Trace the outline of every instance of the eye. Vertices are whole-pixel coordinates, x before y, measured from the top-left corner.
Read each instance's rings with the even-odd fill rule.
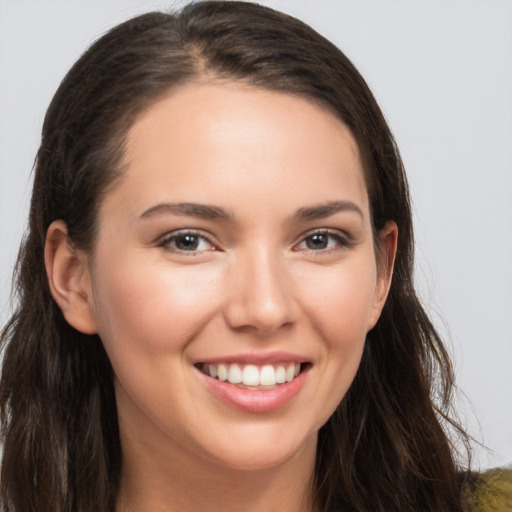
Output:
[[[186,230],[175,232],[169,234],[163,239],[159,245],[165,249],[179,253],[188,253],[192,254],[216,250],[215,245],[205,236],[197,232]]]
[[[296,250],[306,250],[318,252],[319,251],[326,251],[344,248],[350,246],[350,241],[344,236],[341,233],[323,230],[320,230],[306,235],[296,246]]]

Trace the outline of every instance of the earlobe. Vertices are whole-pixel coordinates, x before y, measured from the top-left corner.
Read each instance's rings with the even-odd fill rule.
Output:
[[[368,330],[373,329],[379,318],[387,298],[390,289],[393,273],[394,264],[397,250],[398,230],[396,223],[389,220],[379,234],[379,257],[377,263],[377,280],[372,310]]]
[[[45,263],[50,292],[60,308],[67,322],[76,329],[85,334],[95,334],[97,330],[96,323],[93,312],[93,308],[89,269],[85,255],[80,253],[72,246],[68,237],[67,226],[62,220],[52,222],[47,232],[45,248]]]

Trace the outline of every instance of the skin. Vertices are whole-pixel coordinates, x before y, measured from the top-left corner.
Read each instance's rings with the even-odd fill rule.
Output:
[[[389,289],[397,237],[396,225],[390,221],[378,236],[382,255],[377,266],[367,192],[357,146],[349,130],[328,111],[302,98],[231,83],[217,82],[182,86],[154,105],[136,121],[128,136],[125,176],[100,206],[98,238],[94,254],[75,252],[67,243],[65,223],[57,221],[49,228],[46,257],[50,287],[68,322],[84,333],[99,333],[114,368],[123,456],[123,472],[118,510],[195,511],[296,511],[313,509],[311,494],[318,429],[326,422],[349,388],[360,362],[366,333],[376,324]],[[210,392],[196,362],[240,354],[264,355],[283,350],[308,362],[304,383],[297,395],[275,411],[259,413],[237,410]],[[210,217],[161,205],[184,203],[212,206],[225,212],[219,217]],[[195,237],[196,250],[184,250],[183,230]],[[335,202],[343,207],[321,214],[318,207]]]

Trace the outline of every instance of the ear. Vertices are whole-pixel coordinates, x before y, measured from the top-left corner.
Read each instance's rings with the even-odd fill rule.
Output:
[[[95,334],[97,330],[96,323],[93,312],[93,307],[90,274],[86,255],[76,250],[70,243],[66,224],[59,220],[52,223],[47,232],[45,248],[45,263],[50,292],[60,308],[67,322],[76,329],[85,334]]]
[[[379,235],[377,254],[378,254],[377,263],[377,279],[373,304],[369,323],[368,330],[372,329],[378,321],[387,298],[391,284],[397,248],[398,230],[396,223],[392,221],[388,221],[380,232]]]

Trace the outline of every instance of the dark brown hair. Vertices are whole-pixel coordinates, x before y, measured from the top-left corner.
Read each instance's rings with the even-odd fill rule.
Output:
[[[360,368],[345,398],[319,434],[314,497],[321,510],[453,512],[462,509],[454,452],[446,430],[451,429],[467,442],[464,432],[451,418],[453,375],[446,350],[417,298],[413,285],[413,238],[407,182],[397,147],[383,116],[363,78],[340,50],[301,21],[253,3],[205,1],[188,5],[177,14],[150,13],[132,19],[112,29],[87,50],[68,73],[51,102],[44,123],[36,165],[28,231],[20,251],[17,266],[18,307],[2,334],[4,357],[0,391],[0,409],[4,452],[1,471],[1,510],[13,512],[114,512],[122,461],[117,420],[112,370],[98,335],[84,335],[68,325],[49,292],[43,257],[46,232],[52,220],[64,219],[73,245],[86,251],[94,250],[97,208],[102,198],[121,176],[125,136],[139,114],[173,88],[184,83],[221,79],[235,80],[271,90],[300,95],[325,106],[350,128],[362,154],[375,236],[388,220],[396,221],[399,233],[398,252],[390,294],[377,326],[368,334]]]

